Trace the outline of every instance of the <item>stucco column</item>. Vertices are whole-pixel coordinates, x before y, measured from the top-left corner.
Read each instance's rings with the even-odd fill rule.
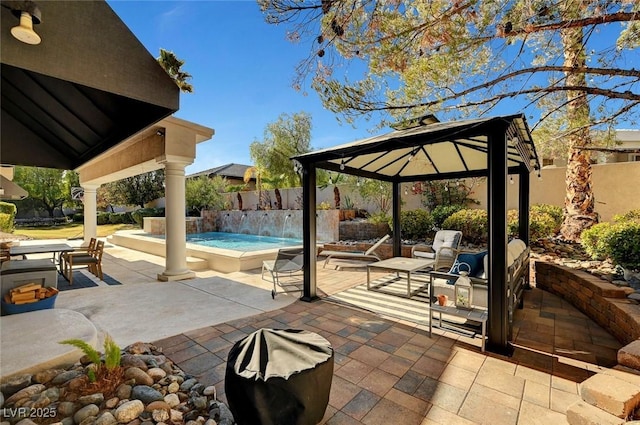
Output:
[[[83,246],[88,246],[91,238],[97,238],[97,189],[100,185],[81,185],[84,192],[83,196],[84,214],[84,239]]]
[[[164,162],[165,170],[165,204],[166,228],[165,232],[166,258],[166,267],[164,272],[158,275],[158,280],[165,281],[170,281],[187,279],[195,277],[195,273],[187,269],[186,254],[185,191],[185,167],[189,162],[167,160]]]

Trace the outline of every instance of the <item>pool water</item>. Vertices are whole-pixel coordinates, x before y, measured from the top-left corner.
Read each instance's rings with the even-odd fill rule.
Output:
[[[220,232],[205,232],[207,233],[187,234],[187,242],[203,246],[241,251],[245,252],[296,246],[302,245],[302,240],[296,239],[254,235]]]

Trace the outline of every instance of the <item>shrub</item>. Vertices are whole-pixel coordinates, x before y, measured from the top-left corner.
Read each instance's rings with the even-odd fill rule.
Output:
[[[391,230],[393,225],[392,221],[392,217],[381,211],[371,214],[369,214],[367,218],[368,222],[372,223],[373,224],[387,224]]]
[[[607,240],[613,227],[611,223],[607,222],[599,223],[585,230],[581,234],[581,243],[587,254],[596,260],[605,260],[609,255],[609,248]]]
[[[423,239],[429,235],[432,231],[433,221],[431,214],[425,210],[417,209],[418,210],[406,211],[401,212],[400,221],[401,230],[403,238],[415,240],[418,239]]]
[[[1,213],[0,211],[0,231],[7,233],[12,233],[14,229],[14,222],[11,215],[6,213]]]
[[[82,213],[74,213],[72,217],[73,222],[84,222],[84,214]]]
[[[143,225],[143,217],[164,217],[165,212],[164,208],[143,208],[135,211],[131,214],[135,223],[139,225],[142,229]]]
[[[559,230],[559,226],[551,215],[541,210],[531,209],[529,214],[530,240],[534,241],[538,239],[550,236],[556,233],[556,225]],[[519,210],[509,210],[507,218],[508,235],[512,237],[517,237],[519,232]]]
[[[110,217],[110,213],[104,212],[99,212],[97,215],[97,225],[102,225],[109,224]]]
[[[437,205],[431,212],[432,217],[434,226],[438,228],[442,228],[444,221],[450,216],[454,213],[460,211],[464,207],[461,205]]]
[[[121,224],[126,222],[126,213],[110,213],[109,218],[109,223],[112,224]]]
[[[612,226],[610,232],[605,239],[608,246],[609,253],[614,262],[626,269],[633,270],[640,270],[640,222],[625,222]]]
[[[321,203],[317,205],[317,210],[327,210],[331,209],[331,204],[328,202],[321,202]]]
[[[553,233],[555,234],[559,231],[563,221],[563,217],[564,211],[562,207],[554,205],[548,204],[537,204],[530,207],[530,215],[535,214],[541,213],[545,213],[552,217],[554,221],[555,225]]]
[[[14,220],[17,212],[17,208],[15,204],[4,202],[0,202],[0,231],[8,233],[12,233],[14,230]]]
[[[443,223],[443,229],[452,230],[457,230],[462,231],[464,239],[472,243],[484,243],[487,241],[488,229],[488,215],[486,210],[478,209],[463,209],[446,218]]]
[[[615,223],[634,222],[640,223],[640,209],[635,209],[637,210],[631,210],[624,214],[620,215],[616,215],[612,218]]]

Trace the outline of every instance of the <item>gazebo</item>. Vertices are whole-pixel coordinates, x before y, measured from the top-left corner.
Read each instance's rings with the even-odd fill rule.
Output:
[[[302,301],[316,300],[316,172],[318,168],[392,183],[393,256],[401,256],[400,199],[400,185],[405,182],[488,177],[488,230],[489,288],[488,303],[489,309],[488,348],[492,351],[506,354],[509,350],[508,339],[509,331],[507,296],[507,186],[510,173],[519,175],[519,238],[529,245],[529,179],[531,171],[540,170],[540,164],[525,117],[521,114],[450,122],[439,122],[430,116],[415,120],[389,133],[293,157],[295,167],[302,173],[303,191],[303,237],[305,260]]]

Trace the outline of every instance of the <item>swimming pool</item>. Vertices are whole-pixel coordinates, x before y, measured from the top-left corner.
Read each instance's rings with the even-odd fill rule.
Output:
[[[284,238],[246,234],[219,232],[205,232],[207,233],[187,234],[186,238],[187,242],[203,246],[217,248],[234,250],[246,252],[263,250],[302,245],[303,241],[298,239]]]
[[[210,269],[225,273],[257,269],[261,268],[264,260],[274,260],[280,248],[292,246],[303,246],[302,240],[245,234],[240,234],[220,232],[209,232],[198,234],[187,234],[186,246],[187,266],[190,270],[203,270]],[[162,257],[166,256],[166,248],[164,235],[152,235],[141,230],[119,230],[108,238],[111,243]]]

